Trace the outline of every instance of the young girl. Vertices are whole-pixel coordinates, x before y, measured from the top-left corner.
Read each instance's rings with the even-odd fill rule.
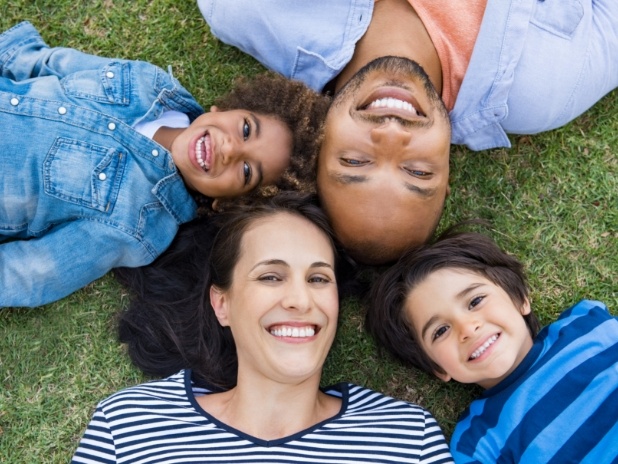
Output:
[[[384,274],[373,289],[372,300],[367,316],[368,329],[382,345],[407,364],[421,368],[443,380],[477,384],[486,389],[480,399],[474,401],[458,421],[451,442],[451,451],[457,463],[542,463],[616,463],[618,436],[618,320],[610,314],[604,304],[597,301],[583,300],[565,311],[558,320],[537,333],[539,326],[530,304],[523,266],[516,258],[505,253],[488,237],[474,233],[446,234],[434,243],[410,252]]]
[[[181,224],[196,218],[196,194],[204,195],[215,201],[247,194],[268,186],[303,190],[313,182],[313,165],[319,143],[319,130],[329,101],[301,84],[268,74],[240,84],[206,114],[190,94],[169,74],[149,63],[97,57],[66,48],[48,48],[32,25],[25,21],[0,35],[0,275],[0,306],[36,306],[62,298],[119,266],[133,267],[148,264],[167,248]]]
[[[452,463],[441,429],[429,412],[416,405],[394,399],[347,382],[320,389],[322,369],[336,333],[338,314],[337,259],[327,220],[320,209],[302,199],[283,194],[268,202],[218,218],[223,223],[212,245],[212,256],[203,265],[203,278],[197,292],[197,305],[187,302],[174,307],[153,304],[152,308],[133,306],[122,317],[129,334],[129,353],[146,347],[140,367],[160,361],[148,347],[163,332],[176,335],[185,360],[184,369],[167,378],[119,391],[99,404],[73,458],[74,463],[116,462],[251,463],[299,462],[308,463]]]

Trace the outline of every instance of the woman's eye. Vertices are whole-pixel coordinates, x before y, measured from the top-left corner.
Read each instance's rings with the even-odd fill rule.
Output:
[[[312,276],[309,280],[310,283],[328,283],[332,281],[328,278],[324,276]]]
[[[265,275],[258,277],[259,282],[260,281],[271,282],[277,282],[281,280],[278,276],[268,274],[270,275]]]
[[[448,329],[448,327],[446,326],[441,326],[435,331],[433,335],[432,340],[435,340],[442,336]]]
[[[478,296],[473,298],[472,299],[469,305],[471,309],[475,307],[481,303],[483,301],[484,297],[485,296]]]
[[[249,185],[252,175],[252,171],[251,167],[248,163],[244,162],[243,165],[243,173],[245,184],[245,185]]]
[[[243,130],[243,138],[245,141],[250,137],[251,131],[251,127],[247,118],[244,119]]]

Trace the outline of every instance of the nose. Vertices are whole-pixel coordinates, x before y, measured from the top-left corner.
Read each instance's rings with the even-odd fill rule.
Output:
[[[374,127],[371,131],[371,140],[380,150],[383,154],[383,156],[388,156],[396,153],[407,146],[411,140],[412,134],[407,130],[398,122],[391,118],[389,118],[381,124]]]
[[[307,282],[303,279],[295,279],[286,285],[285,294],[282,300],[282,305],[286,310],[295,311],[303,313],[308,311],[311,308],[312,300],[309,288]]]
[[[223,166],[234,162],[241,154],[241,145],[235,137],[231,136],[227,136],[224,140],[220,150],[221,159]]]
[[[465,341],[474,336],[475,332],[481,328],[482,324],[477,318],[469,316],[462,320],[458,322],[458,329],[460,341]]]

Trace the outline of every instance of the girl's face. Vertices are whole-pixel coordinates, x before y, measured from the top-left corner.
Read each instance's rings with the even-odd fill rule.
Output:
[[[530,306],[527,299],[522,308],[518,308],[503,289],[481,275],[462,269],[445,268],[432,273],[409,293],[405,305],[406,314],[414,329],[418,341],[430,358],[444,370],[446,374],[436,373],[444,382],[452,379],[464,383],[476,383],[485,388],[489,388],[497,384],[518,366],[532,346],[532,338],[523,316],[530,313]]]
[[[239,364],[238,379],[249,378],[252,382],[268,379],[283,383],[296,383],[311,379],[319,381],[323,364],[335,336],[338,313],[338,298],[334,267],[334,255],[331,243],[324,233],[306,219],[287,213],[279,213],[256,220],[242,237],[240,258],[234,269],[231,288],[225,291],[211,287],[210,296],[212,305],[221,325],[230,327],[236,344]]]
[[[245,194],[261,186],[275,183],[280,177],[288,166],[292,152],[292,135],[290,130],[284,123],[272,116],[259,114],[244,110],[219,111],[214,105],[208,113],[201,115],[186,129],[176,137],[172,144],[171,151],[172,157],[184,180],[189,188],[212,198],[229,198]]]

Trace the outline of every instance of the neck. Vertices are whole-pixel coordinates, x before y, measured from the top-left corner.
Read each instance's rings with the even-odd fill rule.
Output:
[[[173,128],[162,126],[154,133],[153,140],[158,143],[166,149],[171,152],[172,145],[176,137],[186,129],[182,128]]]
[[[202,396],[198,398],[198,403],[208,412],[222,422],[249,435],[265,440],[279,439],[302,431],[336,414],[340,410],[341,401],[319,391],[319,376],[316,380],[312,378],[298,383],[284,384],[270,380],[248,382],[239,377],[237,386],[227,392]]]
[[[368,30],[356,45],[352,59],[337,77],[335,81],[335,90],[338,91],[355,73],[372,60],[384,56],[398,56],[408,58],[420,64],[428,74],[436,90],[441,94],[442,88],[442,72],[441,65],[437,52],[423,23],[407,0],[375,0],[374,11]]]

